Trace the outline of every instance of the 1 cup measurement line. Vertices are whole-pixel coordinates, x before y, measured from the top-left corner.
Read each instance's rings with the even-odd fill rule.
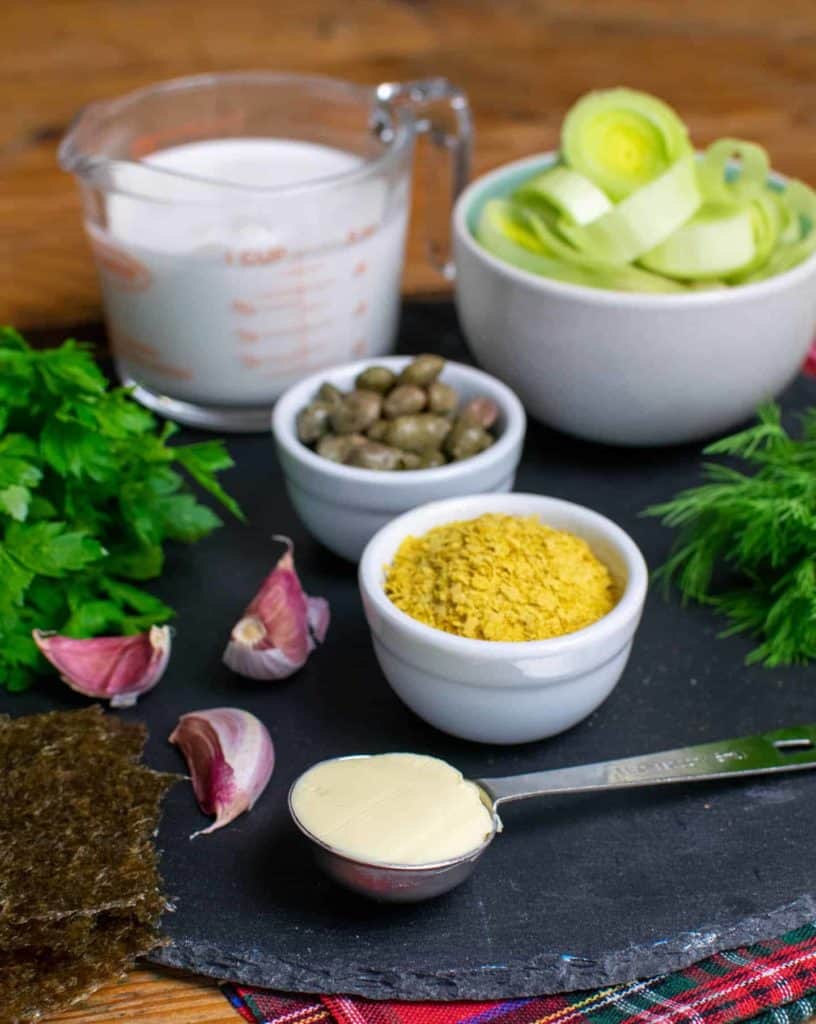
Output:
[[[282,276],[301,278],[311,274],[316,274],[325,269],[325,264],[321,263],[315,263],[308,265],[303,264],[298,262],[290,268],[280,270],[279,273]]]
[[[288,307],[299,308],[299,300],[314,292],[319,292],[323,293],[335,283],[334,279],[329,278],[290,288],[280,289],[251,298],[234,298],[231,303],[231,308],[234,313],[244,316],[251,316],[266,312]],[[283,304],[275,304],[275,300],[289,300]]]
[[[276,299],[302,295],[310,292],[319,291],[324,291],[336,283],[336,279],[330,277],[305,281],[293,286],[281,289],[277,289],[266,292],[260,293],[256,301],[260,303],[269,299]]]
[[[243,354],[239,356],[242,365],[255,366],[267,364],[287,364],[301,360],[306,355],[325,351],[327,347],[326,343],[305,341],[295,349],[273,353],[259,353],[255,352]]]
[[[253,342],[268,339],[274,339],[290,337],[294,339],[298,339],[313,331],[323,330],[332,325],[331,319],[327,318],[320,321],[300,323],[276,330],[261,332],[258,333],[257,338],[252,339]],[[246,342],[249,338],[241,338]]]

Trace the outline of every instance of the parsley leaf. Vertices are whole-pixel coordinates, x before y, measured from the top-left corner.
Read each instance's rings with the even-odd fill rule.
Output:
[[[57,521],[42,521],[35,524],[12,523],[6,530],[5,539],[6,550],[19,564],[38,575],[59,578],[81,569],[103,557],[105,551],[101,544],[81,531],[70,531],[65,523]]]
[[[155,578],[162,572],[166,542],[197,542],[222,522],[208,505],[201,503],[178,468],[234,515],[242,519],[241,510],[219,483],[218,474],[233,464],[221,441],[176,445],[169,443],[177,428],[170,423],[160,425],[153,414],[136,403],[125,388],[111,388],[86,345],[71,340],[52,350],[34,351],[14,328],[0,328],[0,684],[13,691],[25,689],[46,666],[31,637],[33,627],[78,636],[139,632],[173,617],[173,609],[132,582]]]

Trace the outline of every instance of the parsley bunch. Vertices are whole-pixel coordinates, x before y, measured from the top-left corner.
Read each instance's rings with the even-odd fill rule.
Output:
[[[705,484],[679,493],[672,501],[648,508],[644,514],[660,517],[666,525],[680,529],[671,557],[656,575],[667,585],[674,580],[685,600],[691,599],[712,606],[729,617],[731,624],[723,635],[748,633],[760,641],[746,661],[771,667],[808,662],[816,657],[816,407],[802,416],[800,438],[791,437],[782,425],[779,408],[772,402],[759,410],[757,425],[706,447],[704,454],[729,457],[727,463],[708,463],[704,467]]]
[[[177,428],[168,423],[159,428],[154,416],[132,400],[125,389],[112,389],[85,346],[71,340],[54,349],[35,352],[13,328],[0,328],[0,684],[13,691],[25,689],[45,665],[31,637],[32,628],[54,630],[77,637],[140,632],[173,616],[172,609],[136,584],[162,573],[164,541],[196,542],[221,524],[218,515],[198,501],[177,466],[239,518],[241,511],[217,481],[217,473],[233,464],[221,441],[170,447],[167,442]]]

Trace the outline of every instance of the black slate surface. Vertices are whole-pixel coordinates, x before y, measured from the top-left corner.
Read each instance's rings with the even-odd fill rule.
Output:
[[[145,720],[151,731],[147,759],[159,769],[180,770],[183,762],[166,739],[181,712],[225,704],[244,706],[265,720],[276,743],[278,763],[272,782],[256,808],[225,830],[192,842],[186,837],[203,823],[189,786],[178,785],[167,802],[159,838],[166,888],[176,907],[163,924],[171,944],[155,953],[156,961],[227,979],[303,992],[343,992],[383,998],[440,999],[509,997],[603,985],[682,967],[716,950],[767,937],[815,918],[816,774],[801,773],[766,781],[689,786],[524,802],[503,810],[505,828],[468,884],[435,902],[412,906],[378,906],[349,895],[318,874],[286,815],[285,796],[291,781],[315,760],[335,755],[405,749],[441,755],[472,776],[507,774],[651,751],[816,720],[816,673],[813,669],[773,670],[743,667],[748,641],[715,638],[721,624],[707,611],[668,604],[652,593],[625,677],[595,715],[559,738],[515,748],[491,748],[449,738],[418,720],[392,695],[375,662],[358,598],[354,568],[325,552],[301,529],[285,495],[270,438],[257,436],[229,440],[238,465],[227,482],[250,516],[250,526],[231,523],[195,549],[174,549],[158,591],[179,610],[173,657],[164,681],[124,717]],[[699,449],[615,450],[579,443],[532,425],[516,488],[584,502],[612,517],[635,537],[652,568],[664,560],[670,535],[638,511],[698,479]],[[228,630],[280,552],[269,539],[274,532],[293,536],[298,567],[307,590],[330,599],[333,617],[329,638],[301,673],[283,683],[256,683],[235,677],[219,663]],[[404,313],[403,351],[438,350],[455,359],[464,355],[450,306],[412,305]],[[50,679],[25,696],[0,695],[0,709],[14,714],[83,705],[84,700]],[[789,411],[816,401],[816,383],[800,378],[785,397]]]

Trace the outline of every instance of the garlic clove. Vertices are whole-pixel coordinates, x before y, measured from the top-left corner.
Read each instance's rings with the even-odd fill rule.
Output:
[[[317,642],[322,644],[328,630],[330,619],[330,611],[328,601],[320,597],[307,597],[307,620],[310,631],[314,639],[313,648]]]
[[[157,685],[168,664],[171,648],[171,632],[168,626],[153,626],[148,632],[134,635],[101,637],[80,639],[34,630],[32,635],[40,651],[57,670],[65,683],[74,690],[88,697],[108,699],[112,707],[129,707],[135,704],[139,696]]]
[[[286,678],[302,667],[317,644],[323,641],[329,626],[330,614],[328,602],[323,598],[307,596],[304,592],[294,566],[292,541],[284,537],[276,537],[286,543],[287,550],[263,582],[259,590],[232,631],[223,659],[232,670],[246,677],[265,680]]]
[[[268,730],[256,716],[237,708],[216,708],[184,714],[168,739],[178,746],[187,761],[196,798],[202,811],[215,816],[215,821],[208,827],[193,834],[190,838],[210,833],[225,826],[242,813],[252,808],[268,783],[274,768],[274,747]]]

